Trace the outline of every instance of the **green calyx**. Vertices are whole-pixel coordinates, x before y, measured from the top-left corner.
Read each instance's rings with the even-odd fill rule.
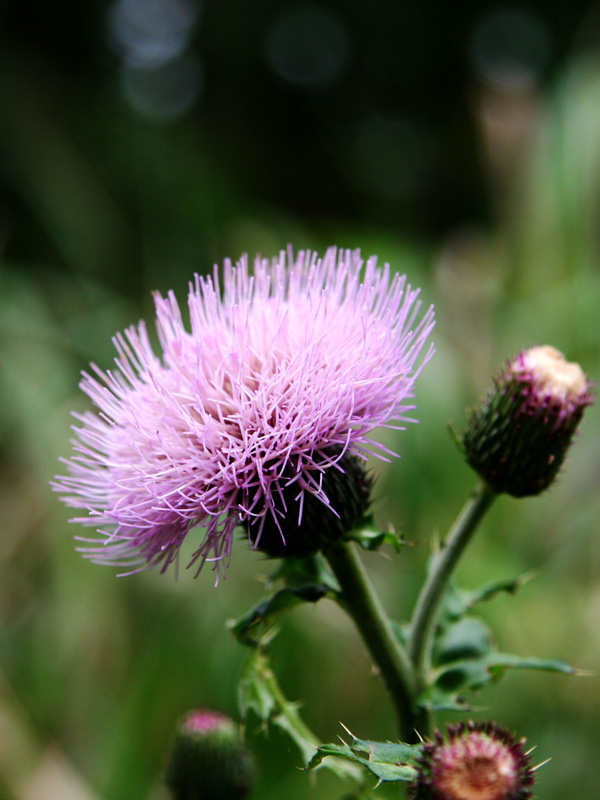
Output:
[[[304,491],[301,521],[299,525],[298,483],[294,482],[283,490],[282,502],[287,512],[278,519],[278,524],[270,513],[266,519],[255,549],[272,557],[285,557],[302,558],[325,549],[343,538],[358,525],[366,514],[370,504],[372,480],[366,471],[364,461],[346,451],[337,462],[326,467],[323,473],[322,486],[323,492],[329,501],[329,506],[309,491]],[[329,458],[334,457],[336,453],[328,453]]]

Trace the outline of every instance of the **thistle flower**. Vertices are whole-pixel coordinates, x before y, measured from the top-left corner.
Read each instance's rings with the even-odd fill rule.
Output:
[[[448,736],[446,741],[439,732],[435,732],[435,741],[424,743],[424,754],[421,758],[417,778],[412,786],[411,800],[526,800],[531,797],[534,774],[528,754],[524,750],[525,740],[516,741],[509,733],[492,722],[470,722],[448,727]]]
[[[329,526],[329,536],[339,535],[334,523],[340,520],[347,531],[368,506],[369,483],[362,466],[369,453],[384,458],[391,454],[371,438],[373,430],[409,422],[415,379],[432,354],[432,347],[421,353],[434,325],[433,308],[420,316],[419,292],[371,256],[364,265],[359,252],[329,250],[322,259],[312,252],[282,252],[270,262],[257,257],[252,276],[245,255],[235,267],[226,260],[221,278],[216,266],[212,277],[196,276],[188,297],[191,331],[186,330],[175,295],[154,295],[161,354],[155,355],[144,322],[114,337],[117,371],[105,372],[92,364],[93,374],[84,373],[81,387],[99,410],[78,415],[73,457],[66,461],[69,475],[56,477],[54,487],[68,506],[88,511],[72,521],[96,528],[101,538],[85,539],[84,555],[94,561],[124,566],[131,572],[159,564],[163,572],[176,557],[188,532],[197,526],[204,530],[189,564],[216,561],[217,576],[230,555],[235,526],[243,525],[252,545],[274,555],[300,555],[320,548],[316,529]],[[312,532],[306,533],[305,517],[315,519]]]
[[[471,416],[463,441],[466,460],[497,493],[505,492],[517,497],[539,494],[553,482],[563,462],[585,408],[592,403],[589,383],[579,364],[567,362],[560,352],[549,346],[541,346],[521,352],[495,381],[495,387]]]
[[[165,773],[165,781],[175,800],[241,800],[249,794],[255,782],[256,770],[253,758],[243,743],[238,725],[230,718],[219,712],[199,708],[188,713],[178,722]]]

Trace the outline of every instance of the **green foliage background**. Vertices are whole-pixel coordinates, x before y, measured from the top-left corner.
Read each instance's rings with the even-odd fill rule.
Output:
[[[599,374],[600,57],[590,10],[573,9],[544,80],[512,92],[458,66],[451,85],[453,105],[433,90],[449,83],[442,64],[422,93],[423,118],[435,135],[426,197],[411,159],[424,158],[422,149],[400,149],[398,164],[415,180],[386,195],[353,183],[346,157],[365,106],[364,90],[349,109],[350,88],[331,106],[326,95],[270,83],[248,56],[278,4],[258,3],[253,13],[232,3],[205,9],[194,46],[206,56],[206,90],[186,116],[170,122],[151,121],[131,110],[120,95],[116,59],[102,49],[104,4],[96,3],[85,14],[53,5],[58,34],[44,38],[44,4],[28,24],[7,3],[0,66],[0,509],[0,800],[162,800],[161,764],[176,718],[192,707],[211,706],[236,714],[235,681],[245,654],[224,625],[258,600],[271,564],[238,543],[225,581],[215,590],[212,574],[143,574],[118,580],[110,569],[87,564],[73,550],[74,527],[48,487],[60,455],[69,455],[70,410],[87,407],[77,385],[79,373],[91,360],[106,368],[113,362],[111,335],[142,317],[152,318],[150,291],[174,289],[183,298],[192,274],[243,252],[272,255],[291,241],[296,248],[358,247],[403,271],[437,309],[436,356],[417,386],[419,425],[386,438],[403,457],[392,464],[375,463],[377,521],[400,528],[415,544],[398,555],[363,555],[387,608],[401,620],[411,610],[431,543],[447,529],[474,482],[447,433],[448,421],[460,430],[467,407],[478,400],[503,362],[525,346],[550,343],[581,364],[594,381]],[[484,611],[504,651],[556,657],[597,674],[600,662],[599,410],[592,406],[557,484],[539,499],[499,499],[469,550],[459,573],[465,587],[534,570],[539,574],[514,597],[498,597]],[[325,742],[341,734],[340,721],[362,739],[394,739],[393,712],[351,625],[330,602],[289,614],[274,644],[275,662],[288,697],[302,699],[304,718]],[[553,759],[540,773],[539,795],[547,800],[596,800],[600,707],[599,676],[576,678],[518,672],[475,698],[479,717],[491,716],[537,745],[538,760]],[[344,787],[324,773],[309,781],[292,746],[278,731],[260,732],[250,722],[248,734],[262,774],[255,796],[263,800],[338,797]],[[244,124],[243,85],[262,97],[262,128]],[[355,33],[361,28],[357,4],[330,5]],[[459,51],[482,9],[460,17],[466,35],[454,42]],[[565,9],[546,8],[547,22],[559,33]],[[282,137],[281,108],[303,135]],[[442,8],[430,3],[436,32],[444,23]],[[378,790],[382,797],[399,795],[396,788]]]

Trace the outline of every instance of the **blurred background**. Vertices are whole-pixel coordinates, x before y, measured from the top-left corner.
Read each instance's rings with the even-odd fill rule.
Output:
[[[47,484],[70,449],[70,411],[87,407],[77,387],[80,372],[91,360],[106,368],[113,362],[111,335],[143,317],[152,320],[150,291],[174,289],[182,299],[192,274],[243,252],[271,256],[291,242],[296,248],[359,247],[405,273],[437,307],[436,356],[417,386],[419,425],[387,438],[403,457],[390,466],[377,464],[377,521],[400,528],[416,544],[402,553],[364,557],[388,609],[400,619],[409,614],[431,541],[445,532],[475,480],[448,436],[448,421],[460,431],[467,407],[478,401],[505,360],[526,346],[550,343],[581,364],[595,382],[600,374],[600,4],[580,0],[446,3],[439,0],[321,0],[317,2],[153,0],[54,0],[3,0],[0,4],[0,585],[0,800],[165,800],[160,772],[175,720],[191,707],[208,706],[236,714],[235,682],[245,655],[224,625],[258,601],[271,565],[239,543],[225,581],[215,590],[213,573],[116,578],[113,570],[84,562],[74,549],[75,528]],[[500,597],[482,609],[503,649],[523,655],[556,656],[596,674],[586,679],[513,672],[474,701],[537,747],[538,760],[553,759],[540,773],[540,798],[596,800],[600,728],[600,662],[599,409],[590,408],[557,485],[539,499],[499,499],[465,557],[460,576],[466,588],[535,570],[538,576],[515,597]],[[305,720],[324,741],[336,741],[342,722],[361,738],[394,738],[392,710],[351,625],[325,600],[287,616],[274,646],[274,657],[287,697],[302,700]],[[292,744],[275,730],[265,734],[250,720],[249,739],[262,771],[255,797],[262,800],[340,797],[345,787],[325,773],[308,782]],[[379,788],[380,797],[401,797],[398,787]]]

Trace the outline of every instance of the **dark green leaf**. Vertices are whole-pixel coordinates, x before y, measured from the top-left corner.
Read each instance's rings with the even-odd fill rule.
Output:
[[[323,583],[319,584],[301,584],[281,589],[272,596],[261,602],[242,617],[229,623],[230,628],[238,640],[244,644],[254,646],[260,643],[265,630],[271,627],[276,616],[304,602],[314,603],[327,596],[332,597],[337,596],[337,588],[329,584]]]

